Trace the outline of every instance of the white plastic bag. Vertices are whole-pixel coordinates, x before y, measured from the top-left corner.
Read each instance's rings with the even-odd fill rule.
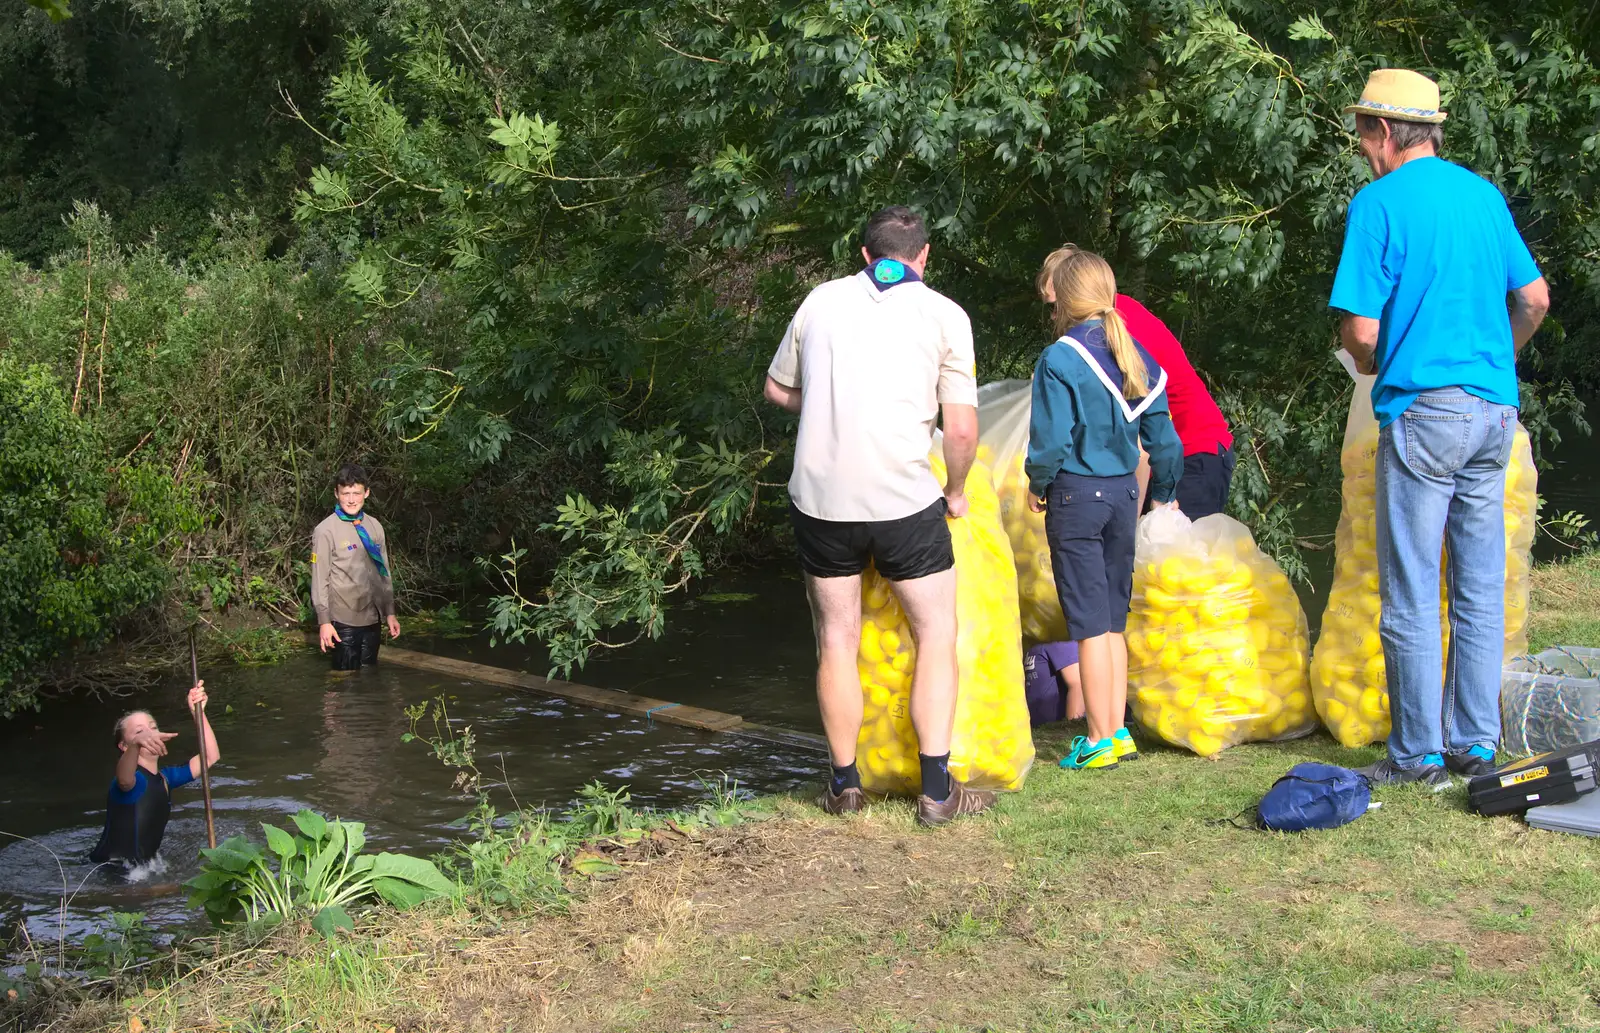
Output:
[[[978,388],[978,409],[980,433],[979,460],[989,467],[1000,502],[1002,520],[1015,560],[1023,640],[1033,643],[1064,641],[1070,636],[1057,594],[1042,513],[1034,513],[1028,506],[1029,485],[1024,466],[1028,444],[1031,407],[1031,380],[1011,380],[993,382]]]

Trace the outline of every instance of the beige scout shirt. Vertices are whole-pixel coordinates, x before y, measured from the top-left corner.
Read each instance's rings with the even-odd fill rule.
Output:
[[[933,478],[928,459],[940,404],[976,405],[975,355],[970,320],[959,305],[916,280],[879,291],[865,271],[815,287],[793,317],[767,373],[776,383],[801,390],[801,413],[789,496],[798,510],[817,519],[844,522],[896,520],[921,511],[942,497],[944,487]]]
[[[339,623],[354,627],[371,626],[395,614],[392,580],[379,575],[377,567],[367,553],[353,523],[341,520],[337,514],[331,514],[314,529],[312,549],[312,601],[318,624]],[[392,571],[392,561],[383,528],[374,516],[364,515],[362,523]]]

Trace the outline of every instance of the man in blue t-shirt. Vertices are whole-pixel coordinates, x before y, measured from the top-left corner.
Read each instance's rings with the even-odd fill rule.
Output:
[[[1444,118],[1436,83],[1413,71],[1381,68],[1373,73],[1358,103],[1348,108],[1375,180],[1357,193],[1349,206],[1345,241],[1329,306],[1342,311],[1341,338],[1360,371],[1376,376],[1371,397],[1381,433],[1376,464],[1378,570],[1382,605],[1380,623],[1392,720],[1387,757],[1364,771],[1375,783],[1421,781],[1437,789],[1449,786],[1449,771],[1470,776],[1491,770],[1500,730],[1498,704],[1504,630],[1504,472],[1517,426],[1518,388],[1514,356],[1533,335],[1549,308],[1548,288],[1513,222],[1505,200],[1493,184],[1438,156]],[[1451,641],[1449,663],[1441,687],[1440,559],[1443,546],[1449,551]]]
[[[160,731],[151,713],[136,710],[120,718],[114,727],[114,740],[120,754],[107,799],[107,815],[103,833],[89,857],[97,864],[117,860],[140,865],[153,859],[160,847],[171,808],[170,791],[198,779],[202,769],[201,755],[195,755],[184,765],[160,766],[159,762],[167,754],[167,742],[179,734]],[[206,768],[216,763],[219,755],[216,740],[204,710],[208,698],[201,680],[188,691],[188,709],[192,714],[196,705],[200,706]]]

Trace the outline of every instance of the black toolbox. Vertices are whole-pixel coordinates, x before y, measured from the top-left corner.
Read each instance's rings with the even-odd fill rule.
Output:
[[[1473,778],[1468,784],[1469,804],[1473,810],[1487,816],[1521,812],[1535,806],[1571,802],[1596,789],[1597,760],[1600,756],[1600,739],[1585,744],[1542,754],[1500,767],[1495,772]]]

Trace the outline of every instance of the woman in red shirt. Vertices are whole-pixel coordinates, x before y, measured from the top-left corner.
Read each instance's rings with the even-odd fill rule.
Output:
[[[1162,321],[1129,296],[1118,293],[1115,304],[1132,337],[1148,351],[1168,375],[1167,392],[1172,420],[1184,447],[1184,469],[1177,487],[1177,500],[1180,511],[1193,519],[1225,511],[1235,461],[1232,436],[1226,420],[1186,355],[1181,344]],[[1058,263],[1078,248],[1069,244],[1049,254],[1037,281],[1040,298],[1047,303],[1054,303],[1049,276]],[[1148,477],[1148,468],[1141,458],[1139,481],[1142,491]]]

